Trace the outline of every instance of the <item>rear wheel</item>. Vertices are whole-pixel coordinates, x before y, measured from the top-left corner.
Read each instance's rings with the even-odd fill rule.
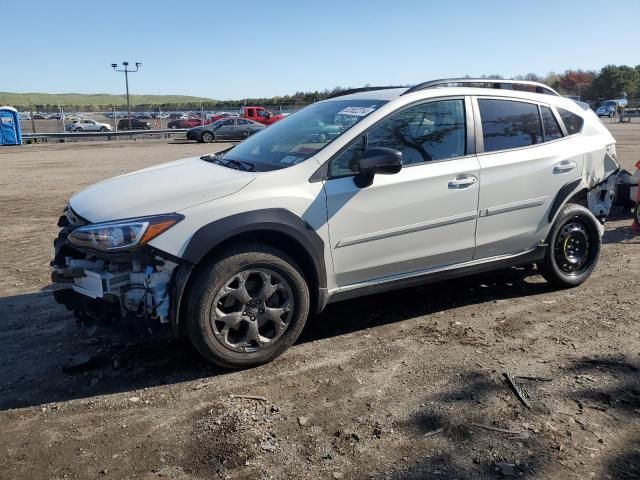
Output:
[[[250,367],[271,361],[293,344],[300,334],[308,317],[310,300],[308,287],[299,268],[291,258],[278,250],[262,245],[255,244],[237,247],[226,251],[217,260],[202,268],[195,278],[189,294],[188,313],[188,330],[190,339],[198,351],[208,360],[225,367],[234,368]]]
[[[77,127],[75,130],[75,132],[82,132],[83,130],[83,128],[81,127]]]
[[[640,202],[636,205],[634,213],[634,217],[638,225],[640,225]]]
[[[577,286],[583,283],[591,274],[597,263],[601,247],[601,238],[597,219],[587,208],[576,204],[567,204],[558,216],[549,235],[547,251],[543,262],[540,266],[541,273],[547,281],[556,286],[564,288]]]
[[[215,141],[215,136],[212,132],[206,131],[202,133],[201,137],[201,141],[205,143],[211,143]]]

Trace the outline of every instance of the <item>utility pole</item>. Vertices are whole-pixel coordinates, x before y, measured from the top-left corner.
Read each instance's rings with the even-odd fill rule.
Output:
[[[125,72],[126,95],[127,101],[128,125],[130,131],[131,129],[131,122],[130,101],[129,92],[128,77],[128,73],[134,73],[138,71],[142,63],[138,62],[135,63],[136,70],[129,70],[128,67],[129,63],[123,60],[122,65],[125,69],[118,69],[118,64],[115,63],[111,64],[112,68],[117,72]]]

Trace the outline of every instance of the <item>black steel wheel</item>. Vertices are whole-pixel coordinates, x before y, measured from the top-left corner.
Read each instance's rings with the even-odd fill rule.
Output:
[[[601,247],[601,236],[598,221],[588,209],[580,205],[574,204],[568,204],[559,213],[548,237],[548,246],[544,261],[540,267],[542,275],[551,283],[560,287],[573,287],[581,284],[590,276],[597,263]]]

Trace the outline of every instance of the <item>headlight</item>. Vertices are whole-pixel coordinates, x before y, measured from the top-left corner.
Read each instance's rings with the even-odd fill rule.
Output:
[[[92,224],[80,227],[74,230],[68,237],[69,242],[76,246],[107,252],[127,250],[137,248],[147,243],[185,218],[179,214],[161,215],[135,218],[118,221]]]

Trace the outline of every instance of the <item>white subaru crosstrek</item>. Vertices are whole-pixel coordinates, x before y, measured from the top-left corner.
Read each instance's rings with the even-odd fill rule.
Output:
[[[56,291],[56,299],[82,316],[114,315],[142,323],[170,324],[176,333],[186,335],[208,360],[232,368],[268,363],[296,341],[310,312],[320,312],[328,303],[421,283],[518,265],[536,264],[544,277],[559,288],[577,286],[587,279],[598,262],[603,228],[597,217],[606,216],[614,198],[617,167],[614,139],[593,112],[541,84],[501,80],[452,79],[425,83],[409,88],[369,88],[353,90],[307,107],[225,151],[164,164],[103,181],[73,196],[59,222],[61,231],[55,242],[53,281],[66,282],[70,288]]]

